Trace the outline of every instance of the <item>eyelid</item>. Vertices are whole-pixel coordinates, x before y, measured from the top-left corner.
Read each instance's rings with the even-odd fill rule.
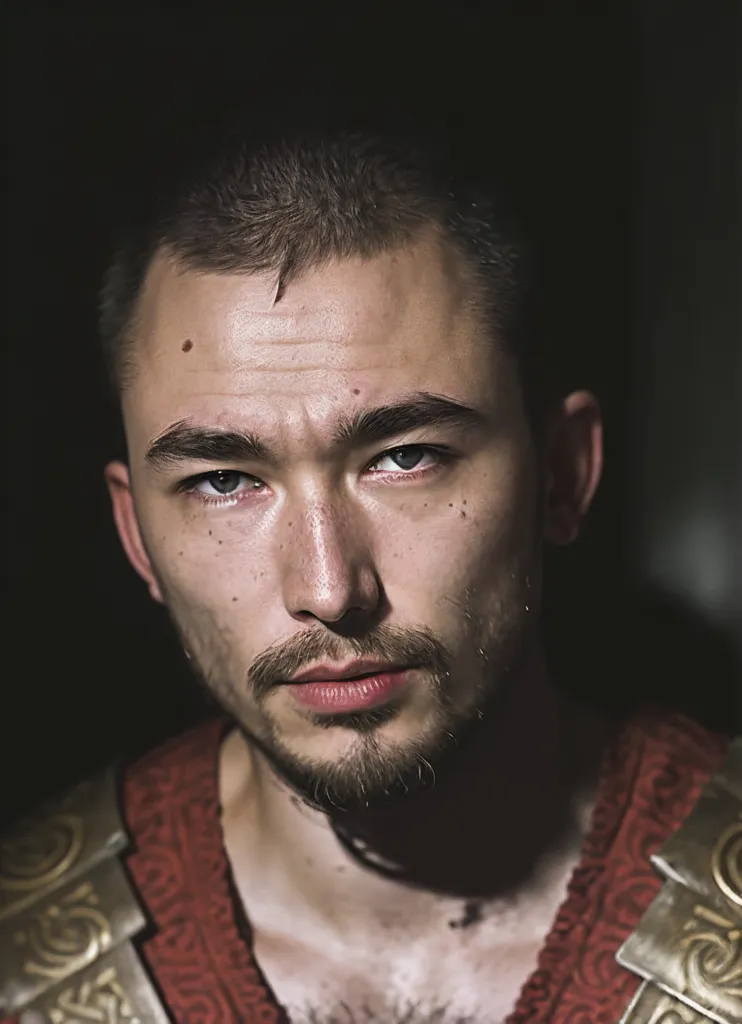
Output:
[[[458,453],[448,446],[422,443],[409,443],[395,445],[382,451],[377,454],[366,465],[371,466],[382,459],[400,451],[405,451],[409,449],[419,449],[426,453],[435,455],[443,462],[456,458]],[[409,475],[409,472],[405,474],[403,470],[399,471],[405,475]]]
[[[259,478],[243,470],[224,467],[220,467],[189,476],[182,480],[176,482],[174,486],[175,491],[181,493],[193,491],[199,483],[220,472],[230,473],[234,473],[246,478],[254,480],[259,480]]]

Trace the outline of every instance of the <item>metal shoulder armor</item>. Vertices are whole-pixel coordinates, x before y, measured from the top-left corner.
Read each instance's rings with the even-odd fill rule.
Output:
[[[617,961],[645,979],[619,1024],[742,1024],[742,737],[733,742],[721,769],[710,781],[686,821],[652,860],[665,882],[636,929],[619,950]]]
[[[33,1009],[33,1019],[54,1024],[75,1024],[82,1021],[104,1021],[113,1024],[166,1024],[168,1017],[131,941],[147,922],[120,859],[129,844],[119,808],[114,768],[97,777],[83,782],[57,801],[48,803],[0,837],[0,1016]]]

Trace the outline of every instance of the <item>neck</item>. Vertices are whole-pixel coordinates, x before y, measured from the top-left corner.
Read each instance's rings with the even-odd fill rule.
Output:
[[[275,774],[263,756],[236,732],[226,741],[222,759],[222,788],[226,842],[237,874],[241,863],[269,865],[271,876],[307,891],[301,895],[323,906],[330,894],[337,903],[338,886],[351,885],[356,907],[365,888],[372,905],[391,877],[414,889],[470,900],[506,899],[535,884],[548,859],[561,856],[572,844],[577,848],[584,826],[579,813],[589,806],[606,733],[589,714],[558,693],[550,684],[539,659],[521,679],[512,682],[496,707],[456,751],[431,787],[384,807],[331,817],[303,805]]]

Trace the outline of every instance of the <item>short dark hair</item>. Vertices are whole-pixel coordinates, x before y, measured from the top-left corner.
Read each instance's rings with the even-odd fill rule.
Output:
[[[483,170],[450,158],[442,138],[432,145],[376,132],[321,131],[269,137],[249,142],[234,136],[190,170],[167,182],[121,243],[106,274],[100,301],[100,330],[106,366],[119,394],[131,383],[137,303],[151,262],[157,253],[164,252],[188,269],[221,273],[275,271],[283,284],[330,259],[357,256],[369,257],[408,243],[427,229],[433,229],[463,260],[487,323],[496,339],[517,361],[529,413],[534,422],[541,418],[549,389],[544,330],[534,272],[502,188]]]

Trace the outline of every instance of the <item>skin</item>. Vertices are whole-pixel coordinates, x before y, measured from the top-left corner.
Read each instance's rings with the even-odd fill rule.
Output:
[[[239,727],[223,745],[220,770],[225,843],[254,934],[256,955],[274,989],[298,1021],[343,1002],[382,1015],[418,1002],[426,1014],[448,1004],[450,1020],[511,1007],[558,905],[584,829],[600,734],[549,687],[538,642],[542,545],[573,541],[592,499],[601,471],[601,425],[597,401],[585,391],[569,395],[554,413],[543,446],[533,444],[514,365],[481,324],[464,271],[433,237],[422,237],[412,246],[367,260],[348,259],[309,270],[278,293],[271,276],[195,274],[160,254],[150,270],[140,304],[134,379],[122,397],[130,464],[113,463],[105,469],[117,526],[128,557],[156,600],[166,602],[193,664]],[[284,671],[388,651],[420,661],[395,712],[369,730],[342,724],[324,728],[274,680]],[[333,437],[340,418],[420,394],[442,395],[479,413],[478,426],[431,423],[379,441],[339,445]],[[192,458],[151,465],[146,453],[172,426],[181,424],[260,434],[273,457],[220,464]],[[216,478],[193,480],[218,469],[237,472],[234,496],[209,502]],[[382,947],[395,969],[376,982],[368,974]],[[518,822],[517,841],[506,842],[491,821]],[[406,446],[446,447],[452,457],[441,461],[435,452]],[[394,865],[394,879],[374,868],[375,859]],[[521,822],[523,806],[541,807],[531,822]],[[441,978],[441,957],[459,966]]]

